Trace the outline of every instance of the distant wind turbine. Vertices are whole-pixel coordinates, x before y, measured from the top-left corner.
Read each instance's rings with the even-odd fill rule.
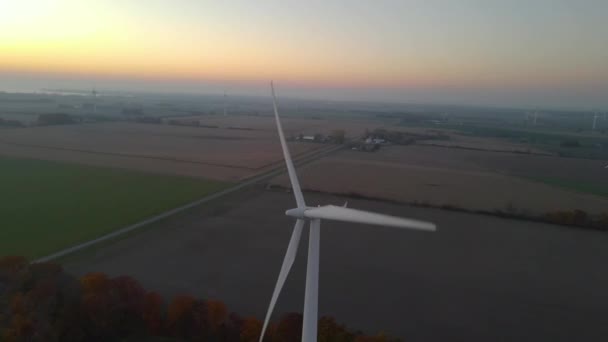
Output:
[[[329,205],[316,207],[310,207],[306,206],[300,186],[284,135],[278,112],[275,93],[273,84],[271,81],[271,91],[273,99],[273,106],[278,133],[290,181],[297,205],[297,207],[286,211],[286,215],[296,219],[295,225],[272,296],[260,336],[260,342],[262,341],[270,319],[273,309],[295,259],[303,227],[306,222],[310,222],[307,268],[302,334],[302,342],[313,342],[317,340],[318,306],[318,289],[320,234],[321,219],[358,223],[370,224],[426,231],[435,231],[436,226],[432,223],[402,218],[348,208],[344,206]]]
[[[531,119],[532,121],[533,126],[536,126],[537,122],[538,115],[538,111],[537,110],[533,112],[526,112],[525,114],[526,126]]]
[[[97,92],[95,87],[93,87],[91,94],[92,94],[93,104],[93,112],[95,115],[96,111],[96,106],[97,102],[96,100],[97,96]]]
[[[595,111],[593,121],[592,130],[595,131],[597,126],[597,120],[599,116],[600,115],[596,112]]]
[[[226,116],[227,116],[227,110],[226,105],[227,107],[227,102],[226,98],[227,98],[226,90],[224,91],[223,102],[223,115]]]

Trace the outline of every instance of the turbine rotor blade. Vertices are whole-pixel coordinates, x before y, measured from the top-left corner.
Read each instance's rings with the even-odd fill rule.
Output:
[[[273,100],[273,105],[276,123],[284,158],[285,160],[289,177],[298,208],[304,208],[305,204],[303,196],[297,176],[284,135],[278,112],[274,87],[271,81],[271,89]]]
[[[437,227],[433,223],[403,218],[387,215],[332,205],[325,206],[307,209],[304,213],[304,217],[312,219],[324,219],[357,223],[369,224],[401,228],[431,231],[435,231]]]
[[[291,237],[275,287],[269,306],[265,319],[259,341],[262,342],[268,323],[277,300],[291,268],[296,257],[303,226],[305,221],[301,219],[298,219],[294,227]]]

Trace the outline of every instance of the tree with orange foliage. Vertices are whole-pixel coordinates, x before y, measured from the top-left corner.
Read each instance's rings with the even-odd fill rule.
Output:
[[[111,319],[111,308],[108,298],[108,294],[110,286],[109,278],[104,273],[90,273],[80,277],[80,282],[82,289],[82,307],[84,316],[89,324],[85,327],[88,334],[101,338],[110,334],[112,326]]]
[[[258,342],[261,332],[263,326],[261,321],[254,317],[247,317],[243,322],[240,333],[241,341],[246,342]]]
[[[219,340],[227,342],[241,342],[241,336],[240,338],[241,331],[244,321],[239,315],[233,312],[233,313],[228,314],[228,317],[225,323],[219,333]]]
[[[31,321],[25,314],[20,313],[12,316],[9,327],[0,335],[0,340],[5,341],[18,341],[26,339],[30,336],[32,336],[33,325]]]
[[[282,316],[278,324],[277,328],[276,337],[278,342],[300,341],[301,339],[303,318],[302,314],[296,313],[287,313]]]
[[[23,265],[23,259],[17,258],[5,258],[0,261],[1,272],[3,281],[8,280],[7,286],[0,293],[0,318],[0,329],[5,340],[56,340],[81,337],[81,333],[79,329],[77,311],[79,304],[80,293],[78,285],[74,279],[64,273],[60,266],[52,263],[29,264]],[[8,299],[11,304],[5,305]]]
[[[318,326],[318,341],[323,342],[349,342],[353,341],[354,335],[348,332],[344,326],[336,323],[335,319],[327,316],[323,316],[319,321]]]
[[[12,296],[10,303],[10,313],[11,317],[9,321],[9,328],[1,335],[2,339],[8,341],[17,340],[23,337],[31,335],[31,331],[32,325],[30,320],[27,315],[25,300],[23,293],[19,292]]]
[[[145,296],[144,300],[142,316],[147,328],[148,334],[155,336],[159,336],[163,332],[164,316],[163,318],[164,306],[164,301],[158,293],[154,292],[148,292]]]
[[[225,324],[228,316],[228,311],[225,304],[223,302],[215,300],[208,300],[206,303],[207,309],[208,319],[211,331],[214,332],[218,332],[223,324]]]
[[[109,287],[109,278],[104,273],[98,272],[93,273],[89,273],[85,275],[80,278],[80,282],[84,294],[101,293],[106,292]]]
[[[145,323],[143,319],[143,311],[144,307],[145,291],[141,285],[137,281],[130,277],[126,276],[122,276],[110,279],[110,286],[109,299],[114,318],[113,323],[115,332],[122,336],[127,336],[130,334],[141,334],[146,330]]]
[[[0,281],[12,274],[13,275],[25,269],[29,264],[26,258],[19,256],[7,256],[0,259]]]
[[[171,336],[182,338],[202,337],[208,328],[207,317],[207,311],[205,307],[205,303],[197,300],[193,297],[188,295],[178,295],[173,298],[168,307],[167,320],[167,328]]]
[[[78,279],[65,273],[60,266],[52,263],[29,264],[26,259],[18,257],[0,258],[0,341],[101,341],[133,339],[144,340],[152,336],[171,336],[185,340],[235,342],[240,341],[258,342],[263,323],[256,318],[241,319],[236,313],[230,313],[222,302],[215,300],[204,301],[187,295],[177,296],[165,307],[163,299],[159,294],[145,291],[137,281],[129,277],[110,278],[102,273],[90,273]],[[390,340],[382,335],[368,337],[351,333],[344,326],[336,324],[332,318],[322,317],[319,323],[319,340],[345,342],[384,342]],[[302,314],[284,314],[278,324],[269,324],[264,341],[269,342],[297,341],[301,339]]]
[[[131,278],[125,276],[114,278],[108,278],[104,273],[92,273],[84,276],[80,279],[83,291],[82,300],[84,314],[90,323],[87,327],[88,333],[101,339],[108,339],[120,336],[125,336],[144,333],[146,329],[143,317],[144,298],[145,294],[144,290],[138,282]]]

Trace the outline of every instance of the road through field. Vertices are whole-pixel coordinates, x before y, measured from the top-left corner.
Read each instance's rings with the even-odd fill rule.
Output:
[[[103,236],[59,251],[36,260],[33,262],[45,262],[54,260],[89,247],[115,238],[143,227],[183,211],[211,201],[257,183],[265,181],[277,176],[285,171],[284,167],[280,166],[273,170],[261,175],[255,176],[236,185],[227,189],[209,195],[187,204],[164,212],[136,223],[117,230]],[[329,148],[304,156],[300,159],[294,162],[298,165],[302,165],[311,162],[336,151],[342,149],[344,145],[337,145]]]

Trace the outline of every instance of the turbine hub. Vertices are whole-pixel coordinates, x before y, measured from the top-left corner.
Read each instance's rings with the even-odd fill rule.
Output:
[[[309,208],[304,207],[302,208],[297,208],[289,209],[284,213],[288,216],[290,216],[299,219],[306,219],[304,216],[304,212]]]

